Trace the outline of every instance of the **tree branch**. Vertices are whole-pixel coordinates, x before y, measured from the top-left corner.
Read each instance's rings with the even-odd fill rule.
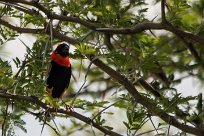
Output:
[[[15,3],[27,4],[28,5],[33,6],[41,11],[46,14],[49,19],[57,19],[57,20],[73,22],[78,23],[84,26],[93,30],[105,33],[120,34],[133,34],[141,32],[147,30],[152,30],[150,29],[159,30],[166,30],[178,35],[188,38],[195,41],[199,43],[203,46],[204,44],[204,38],[201,37],[201,36],[193,34],[189,32],[186,32],[168,23],[144,23],[136,24],[135,26],[131,27],[121,28],[103,27],[103,28],[95,24],[85,20],[83,20],[78,17],[66,16],[62,15],[58,15],[54,13],[51,12],[44,7],[40,4],[36,2],[30,2],[22,0],[0,0],[1,1]],[[163,10],[162,10],[164,13],[165,4],[165,0],[162,0],[162,4]],[[162,14],[163,18],[165,15],[163,12]],[[1,21],[0,23],[1,25]],[[27,31],[26,33],[28,33]]]
[[[190,39],[195,41],[199,43],[203,46],[204,46],[204,38],[201,37],[201,36],[193,34],[189,32],[186,32],[168,23],[169,24],[158,23],[154,23],[148,22],[146,23],[142,23],[134,25],[136,26],[125,28],[113,28],[109,27],[103,28],[96,28],[96,32],[97,31],[105,33],[120,34],[134,34],[139,33],[143,31],[151,29],[156,30],[167,30],[175,34],[175,35],[179,35]]]
[[[162,111],[153,111],[151,110],[155,109],[156,104],[151,103],[147,100],[141,96],[134,86],[133,86],[131,82],[127,80],[124,76],[121,75],[117,72],[108,66],[98,59],[97,59],[93,61],[93,63],[108,74],[114,79],[124,86],[131,95],[132,95],[136,102],[140,103],[153,113],[158,116],[166,122],[169,122],[169,119],[171,119],[172,125],[186,132],[193,134],[198,134],[196,135],[203,134],[204,132],[204,130],[199,129],[186,125],[183,124],[179,122],[173,117],[167,114],[166,112]],[[53,32],[53,36],[63,41],[66,41],[72,44],[81,44],[77,40],[66,36],[62,34],[55,30]],[[11,25],[8,25],[6,24],[7,27],[11,27],[11,29],[13,29],[17,31],[21,31],[28,32],[28,30],[32,33],[32,32],[36,32],[35,33],[37,32],[32,30],[34,29],[29,29],[27,30],[26,28],[15,27]],[[160,26],[161,24],[159,25],[154,23],[155,26]],[[84,121],[88,122],[88,120],[86,118]],[[75,118],[83,118],[78,116]],[[190,34],[186,33],[191,36],[193,35],[191,34]],[[91,62],[93,58],[90,58]],[[0,23],[2,22],[0,18]],[[64,110],[63,113],[65,113]],[[180,32],[182,31],[177,31]],[[4,22],[3,24],[5,24]],[[44,108],[46,108],[45,106]]]
[[[184,38],[184,37],[177,35],[182,41],[185,45],[187,49],[188,49],[195,59],[196,61],[202,65],[203,68],[204,66],[204,64],[201,57],[200,57],[198,52],[197,51],[194,47],[192,43],[193,42],[187,42],[189,41]]]
[[[6,21],[5,21],[2,19],[0,19],[0,24],[11,29],[16,31],[20,33],[27,33],[38,34],[43,33],[44,29],[37,29],[27,28],[23,28],[12,25]]]
[[[165,14],[165,0],[161,0],[161,13],[162,23],[166,23],[167,22]]]
[[[131,95],[132,95],[136,102],[140,103],[153,113],[158,116],[166,122],[169,122],[169,119],[171,119],[172,125],[186,132],[199,135],[204,133],[204,130],[199,129],[186,125],[183,124],[179,122],[173,117],[167,114],[166,112],[162,111],[153,111],[151,110],[155,109],[156,104],[151,103],[139,94],[139,93],[129,80],[128,82],[128,80],[125,77],[121,75],[117,72],[108,66],[98,59],[97,59],[93,61],[93,63],[108,74],[114,79],[124,86]],[[73,44],[81,44],[75,39],[73,39],[64,35],[55,30],[53,32],[53,36],[63,41],[71,42]],[[19,27],[17,28],[13,26],[11,27],[15,29],[13,30],[18,30],[18,31],[22,29],[22,30],[26,29],[27,30],[26,28],[22,28],[20,29]],[[76,118],[81,118],[85,119],[82,121],[87,122],[88,122],[88,120],[81,117],[77,114]],[[64,113],[66,114],[67,112],[62,111],[62,113]],[[91,62],[93,58],[90,58]],[[46,108],[48,107],[43,107]],[[31,101],[33,101],[32,99]]]
[[[15,95],[7,93],[0,93],[0,97],[3,99],[10,99],[20,101],[27,101],[27,102],[35,104],[40,107],[46,110],[49,108],[49,112],[55,112],[71,116],[76,118],[86,123],[87,124],[91,125],[99,130],[105,134],[113,136],[121,136],[121,135],[115,132],[109,130],[99,125],[89,118],[82,115],[76,112],[72,111],[67,111],[63,109],[59,108],[56,111],[56,108],[51,108],[46,105],[46,104],[39,100],[34,97],[30,96]]]
[[[143,88],[151,93],[156,97],[161,97],[161,94],[150,85],[149,83],[142,79],[139,79],[138,81],[139,83]]]
[[[128,92],[132,95],[136,102],[139,103],[148,109],[153,114],[158,116],[166,122],[168,123],[170,121],[172,125],[176,127],[185,132],[197,135],[202,135],[204,132],[204,130],[192,127],[188,125],[183,124],[176,119],[175,117],[171,116],[165,112],[161,110],[156,110],[155,108],[157,104],[150,102],[145,98],[139,94],[139,93],[132,83],[126,78],[111,68],[105,64],[100,60],[99,59],[95,59],[93,62],[94,64],[104,71],[114,79],[117,81],[126,88]],[[91,60],[94,58],[90,57],[88,58]]]
[[[38,12],[36,10],[27,8],[28,7],[24,7],[18,4],[16,4],[5,2],[0,2],[0,3],[14,7],[16,9],[28,14],[33,15],[37,14]]]
[[[51,29],[46,29],[46,32],[45,29],[38,29],[27,28],[23,28],[16,26],[10,24],[2,19],[0,19],[0,24],[11,29],[16,31],[20,33],[25,33],[40,34],[48,34],[49,36],[50,32],[50,30]],[[64,35],[59,32],[55,29],[53,27],[53,35],[57,36],[57,38],[61,39],[63,42],[63,40],[66,41],[71,44],[77,44],[81,43],[79,41],[75,39]],[[51,26],[49,24],[45,24],[45,26],[48,26],[48,28]]]

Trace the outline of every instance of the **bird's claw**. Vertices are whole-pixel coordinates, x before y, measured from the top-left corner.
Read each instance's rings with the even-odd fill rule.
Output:
[[[66,110],[72,112],[70,111],[74,111],[74,109],[72,105],[69,105],[65,104],[65,108]]]
[[[46,92],[50,97],[52,95],[53,87],[49,88],[50,87],[46,87]]]
[[[58,108],[56,107],[53,108],[55,112],[58,112]]]

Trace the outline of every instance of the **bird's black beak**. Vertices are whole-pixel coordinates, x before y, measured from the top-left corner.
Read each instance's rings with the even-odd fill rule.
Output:
[[[61,54],[64,58],[65,57],[69,55],[69,47],[70,49],[69,45],[66,45],[62,50]]]

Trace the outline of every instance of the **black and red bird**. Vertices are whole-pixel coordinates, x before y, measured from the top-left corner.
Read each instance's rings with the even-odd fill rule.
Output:
[[[71,76],[71,65],[69,57],[69,48],[70,48],[68,44],[66,43],[60,43],[54,51],[52,52],[51,57],[51,68],[48,75],[47,82],[46,80],[47,85],[46,90],[48,94],[54,98],[61,98],[64,92],[68,87],[70,82]]]

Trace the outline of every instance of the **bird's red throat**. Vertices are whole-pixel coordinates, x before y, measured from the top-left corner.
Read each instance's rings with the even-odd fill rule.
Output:
[[[52,52],[51,56],[51,60],[62,66],[64,66],[68,68],[69,66],[70,68],[70,60],[68,56],[67,57],[63,57],[59,54]]]

